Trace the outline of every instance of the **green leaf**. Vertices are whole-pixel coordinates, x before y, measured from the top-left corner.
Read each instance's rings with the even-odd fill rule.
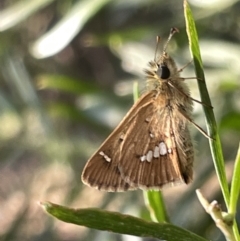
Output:
[[[233,174],[231,186],[230,198],[229,213],[234,214],[235,216],[237,209],[237,204],[240,192],[240,145],[238,151],[237,156],[235,162]]]
[[[139,218],[134,217],[129,215],[125,215],[115,212],[103,211],[99,209],[90,208],[86,209],[72,209],[62,206],[58,205],[48,202],[40,203],[46,211],[50,214],[62,221],[95,229],[118,233],[123,234],[133,235],[141,237],[150,237],[157,238],[161,240],[176,241],[205,241],[207,240],[197,235],[186,230],[170,224],[164,223],[158,224],[160,223],[149,222]]]
[[[239,198],[240,190],[240,145],[238,151],[237,156],[235,162],[233,174],[231,186],[230,198],[229,213],[234,215],[235,217],[237,210],[237,203]],[[236,221],[234,221],[234,234],[236,238],[236,240],[240,240],[240,236],[238,231]]]
[[[201,99],[204,104],[202,105],[205,113],[208,132],[208,135],[214,139],[209,139],[213,160],[218,177],[220,184],[224,197],[227,207],[229,203],[229,192],[227,180],[225,171],[223,155],[221,145],[220,139],[217,130],[217,126],[213,110],[210,106],[212,106],[206,85],[203,68],[198,41],[198,37],[196,29],[194,20],[192,15],[191,10],[186,0],[184,2],[184,9],[186,25],[187,32],[189,40],[190,50],[193,57],[195,68],[196,75],[198,79],[198,83]]]
[[[208,131],[208,135],[214,139],[209,139],[210,147],[212,155],[213,161],[220,185],[224,198],[227,208],[229,208],[230,196],[226,174],[224,165],[224,161],[222,149],[219,135],[217,131],[217,126],[213,110],[210,106],[212,106],[206,85],[203,68],[198,41],[198,37],[196,28],[194,20],[192,14],[191,10],[186,0],[184,0],[184,11],[186,24],[186,28],[188,36],[190,48],[190,51],[193,57],[195,68],[196,75],[198,79],[198,83],[201,99],[204,104],[202,105],[206,118],[206,122]],[[238,240],[239,234],[236,222],[234,222],[233,230],[236,240]]]

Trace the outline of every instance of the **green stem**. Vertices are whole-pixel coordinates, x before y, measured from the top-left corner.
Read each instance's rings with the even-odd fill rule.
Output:
[[[166,209],[163,197],[161,191],[143,191],[145,203],[148,209],[152,220],[156,222],[170,222],[169,219]]]

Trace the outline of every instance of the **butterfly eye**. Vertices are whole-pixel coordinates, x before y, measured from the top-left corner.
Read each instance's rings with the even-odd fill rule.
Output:
[[[164,64],[163,64],[159,66],[157,73],[161,79],[168,79],[170,76],[170,71],[168,67]]]

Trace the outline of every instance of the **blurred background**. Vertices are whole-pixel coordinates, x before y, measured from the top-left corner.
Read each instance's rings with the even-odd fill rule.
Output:
[[[180,68],[191,60],[185,28],[182,1],[145,0],[67,0],[63,1],[51,0],[0,0],[0,146],[1,150],[0,171],[0,239],[4,241],[31,240],[73,241],[78,240],[143,240],[136,237],[96,231],[61,222],[45,214],[37,202],[46,200],[74,208],[97,207],[148,218],[141,191],[118,193],[109,193],[101,192],[83,185],[80,178],[83,167],[88,159],[118,123],[133,104],[132,88],[137,80],[141,91],[144,87],[144,75],[143,70],[154,56],[157,34],[165,41],[171,27],[177,27],[180,31],[170,42],[168,50]],[[208,88],[219,128],[224,153],[227,174],[230,182],[239,141],[240,129],[240,85],[239,81],[240,57],[239,41],[240,37],[240,2],[236,0],[188,0],[196,20]],[[214,169],[207,139],[193,127],[191,127],[192,136],[195,142],[196,152],[194,167],[194,181],[191,185],[164,189],[163,193],[172,223],[213,240],[225,240],[210,218],[204,211],[196,198],[195,189],[200,188],[209,201],[216,199],[225,208]],[[202,105],[194,104],[194,121],[206,129]],[[193,97],[199,99],[196,80],[187,80]],[[182,72],[182,77],[195,77],[193,66],[191,65]]]

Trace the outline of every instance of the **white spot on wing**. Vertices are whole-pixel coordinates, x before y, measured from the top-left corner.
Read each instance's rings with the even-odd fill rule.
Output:
[[[159,151],[160,155],[166,155],[167,153],[167,148],[165,143],[164,142],[160,142],[159,145]]]
[[[104,158],[107,162],[111,162],[111,158],[108,156],[102,151],[98,153],[100,154],[99,155],[103,156]]]
[[[153,153],[153,151],[151,150],[149,150],[146,156],[147,161],[150,162],[152,161]]]
[[[144,155],[140,157],[140,159],[143,163],[146,159],[146,155]]]
[[[160,150],[159,146],[155,146],[153,156],[155,157],[153,158],[157,158],[161,155],[158,154],[160,154]]]

